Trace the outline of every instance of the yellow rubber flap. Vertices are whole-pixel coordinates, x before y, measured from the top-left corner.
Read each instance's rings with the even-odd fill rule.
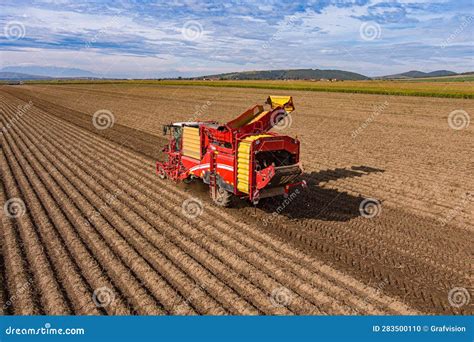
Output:
[[[183,130],[183,149],[182,153],[186,156],[197,159],[200,159],[201,155],[201,146],[200,141],[199,128],[189,127],[185,126]]]
[[[250,153],[252,142],[260,138],[271,137],[271,135],[265,134],[260,134],[246,137],[239,143],[237,156],[238,160],[237,167],[237,186],[238,190],[244,193],[249,193],[249,181],[251,168],[250,165]]]

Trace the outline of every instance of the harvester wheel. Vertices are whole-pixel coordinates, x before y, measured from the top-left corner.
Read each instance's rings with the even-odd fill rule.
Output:
[[[232,198],[232,193],[231,193],[227,191],[223,188],[222,187],[218,187],[216,193],[216,197],[213,199],[214,201],[218,206],[227,207],[230,205]]]
[[[191,184],[194,180],[194,178],[192,177],[188,177],[184,179],[183,178],[183,182],[186,184]]]
[[[159,178],[162,179],[166,179],[167,177],[166,171],[165,171],[163,167],[159,167],[158,174]]]

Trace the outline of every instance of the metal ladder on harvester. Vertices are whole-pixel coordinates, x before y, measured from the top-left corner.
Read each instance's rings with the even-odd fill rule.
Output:
[[[217,152],[213,150],[212,150],[210,154],[210,169],[209,180],[210,194],[212,199],[215,200],[217,197],[217,179],[216,181],[217,175],[217,163],[216,158]]]

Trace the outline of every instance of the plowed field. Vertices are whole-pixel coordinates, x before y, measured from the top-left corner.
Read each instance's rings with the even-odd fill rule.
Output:
[[[231,209],[213,207],[204,185],[178,185],[157,177],[153,168],[163,143],[160,127],[165,122],[202,119],[229,120],[255,102],[263,102],[267,94],[265,90],[95,85],[65,86],[3,86],[0,90],[0,203],[3,207],[0,230],[0,311],[4,314],[180,314],[235,314],[244,315],[267,314],[473,314],[472,269],[474,178],[474,134],[472,125],[459,130],[448,127],[447,115],[455,109],[474,114],[474,101],[390,96],[293,92],[297,110],[282,134],[297,135],[302,142],[302,156],[308,188],[284,203],[277,199],[262,201],[256,208],[241,200]],[[100,109],[112,112],[112,121],[99,128],[92,115]],[[379,202],[368,215],[359,209],[367,198]],[[194,211],[189,212],[183,204],[191,201]]]

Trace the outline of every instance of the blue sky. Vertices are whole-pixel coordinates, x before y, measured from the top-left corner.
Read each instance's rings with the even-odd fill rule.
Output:
[[[163,77],[181,75],[191,76],[234,71],[297,68],[343,69],[371,76],[391,74],[415,69],[425,71],[447,69],[460,72],[474,70],[473,55],[474,29],[474,0],[426,1],[422,0],[376,1],[363,0],[345,1],[332,0],[316,1],[173,1],[1,1],[0,8],[0,67],[37,65],[85,69],[103,77]]]

